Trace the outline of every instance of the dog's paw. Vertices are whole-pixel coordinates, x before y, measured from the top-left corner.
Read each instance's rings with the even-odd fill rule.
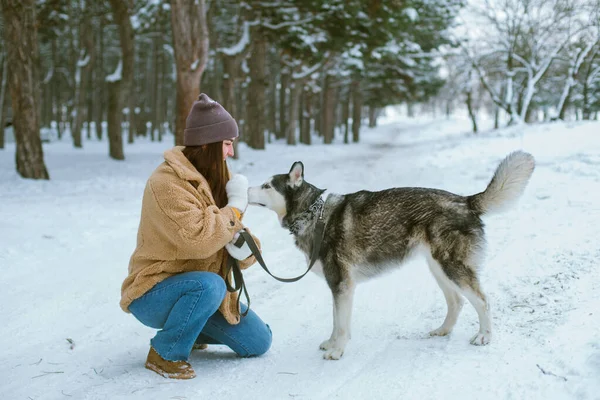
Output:
[[[320,344],[319,348],[322,350],[328,350],[333,347],[334,343],[335,342],[331,339],[327,339]]]
[[[436,329],[429,332],[429,335],[432,336],[446,336],[451,333],[451,329],[447,328],[443,326],[440,326],[440,327]]]
[[[324,359],[329,360],[339,360],[342,356],[344,352],[344,348],[334,347],[328,350],[327,350],[323,356]]]
[[[491,340],[491,332],[484,332],[486,333],[479,332],[479,333],[473,336],[470,341],[471,344],[474,345],[480,346],[489,344]]]

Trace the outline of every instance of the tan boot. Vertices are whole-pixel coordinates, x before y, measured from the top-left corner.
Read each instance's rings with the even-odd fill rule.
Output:
[[[146,368],[153,371],[166,378],[179,379],[191,379],[196,377],[195,371],[189,363],[185,361],[174,361],[164,360],[151,346],[145,365]]]
[[[209,344],[201,343],[203,344],[198,343],[194,343],[192,350],[203,350],[207,349],[208,345]]]

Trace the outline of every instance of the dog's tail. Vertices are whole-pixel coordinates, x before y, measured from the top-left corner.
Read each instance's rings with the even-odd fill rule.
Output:
[[[524,191],[533,172],[535,167],[535,162],[534,158],[531,154],[520,151],[516,151],[509,154],[499,165],[485,191],[468,197],[468,203],[471,209],[481,214],[492,213],[505,210],[518,200]]]

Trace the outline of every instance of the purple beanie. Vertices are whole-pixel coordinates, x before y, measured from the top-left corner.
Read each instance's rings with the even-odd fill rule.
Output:
[[[238,137],[238,127],[234,118],[218,103],[202,92],[194,103],[188,115],[184,132],[184,140],[183,144],[186,146],[196,146],[233,139]]]

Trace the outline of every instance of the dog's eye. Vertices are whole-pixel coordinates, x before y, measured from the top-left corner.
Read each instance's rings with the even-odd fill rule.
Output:
[[[262,186],[263,189],[270,189],[271,187],[272,186],[268,183],[264,183]]]

